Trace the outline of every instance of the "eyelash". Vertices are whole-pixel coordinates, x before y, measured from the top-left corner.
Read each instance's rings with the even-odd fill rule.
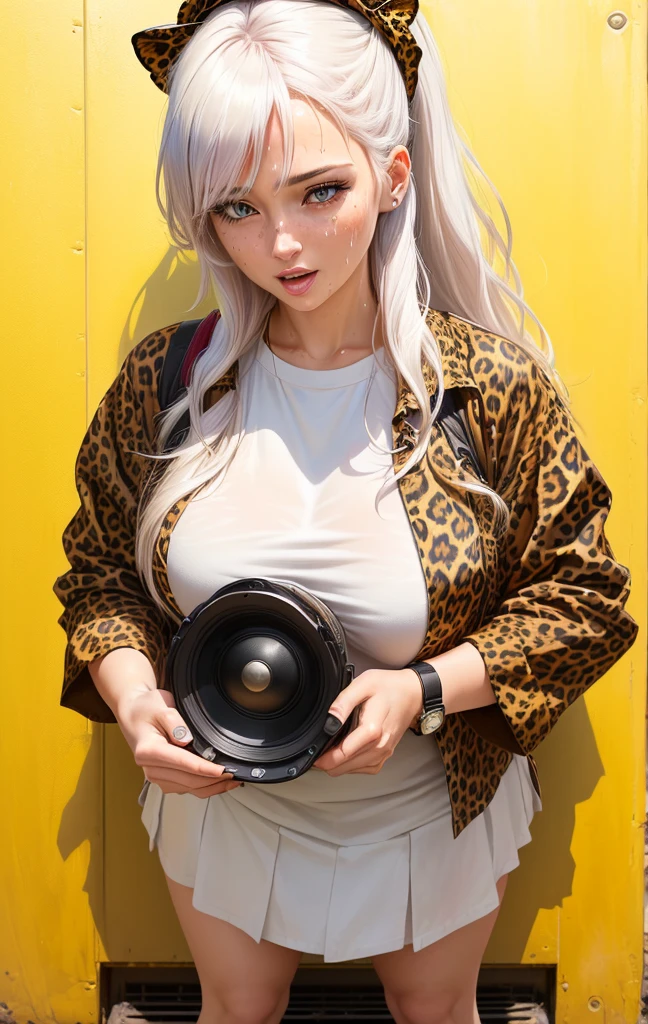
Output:
[[[331,198],[320,203],[308,204],[319,208],[324,207],[339,200],[342,193],[349,190],[350,187],[347,181],[332,181],[318,184],[314,186],[306,193],[305,200],[312,194],[322,189],[331,188],[335,188],[336,192]],[[225,206],[232,204],[228,203],[214,208],[212,212],[223,220],[228,223],[238,223],[250,219],[250,216],[238,217],[233,217],[225,212]],[[236,200],[236,202],[245,202],[242,200]],[[247,202],[246,205],[253,209]]]

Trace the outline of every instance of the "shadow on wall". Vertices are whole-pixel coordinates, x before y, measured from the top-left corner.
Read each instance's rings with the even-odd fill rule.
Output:
[[[60,853],[64,860],[87,841],[90,847],[89,864],[84,889],[87,894],[93,920],[110,961],[146,959],[190,962],[191,957],[173,910],[156,853],[149,854],[147,836],[140,819],[141,809],[136,802],[144,777],[118,727],[93,727],[92,740],[74,794],[63,812],[57,840]],[[170,248],[134,297],[124,323],[116,358],[115,375],[130,349],[151,332],[184,319],[195,319],[207,315],[218,303],[212,292],[194,309],[190,309],[198,293],[200,274],[195,256]],[[99,790],[102,778],[106,780],[103,795]]]
[[[87,841],[90,845],[90,859],[85,886],[93,918],[108,959],[113,962],[186,963],[192,959],[173,910],[157,852],[150,852],[137,798],[144,780],[117,725],[94,728],[91,745],[74,794],[63,813],[57,840],[63,860]],[[570,848],[574,827],[576,805],[590,797],[604,772],[584,700],[579,700],[568,710],[537,753],[544,809],[531,825],[533,841],[520,850],[520,867],[511,873],[502,910],[484,962],[520,962],[539,908],[553,908],[571,893],[574,869]],[[204,316],[217,304],[212,295],[195,310],[188,309],[197,295],[199,272],[194,259],[170,249],[134,300],[121,336],[120,363],[135,343],[154,330],[176,321]],[[98,780],[104,778],[104,836],[100,830]],[[214,850],[214,870],[225,870]]]
[[[217,304],[213,291],[194,309],[190,309],[198,293],[200,274],[197,262],[194,257],[171,247],[134,298],[122,332],[119,348],[119,366],[136,343],[153,331],[183,319],[195,319],[206,316]]]
[[[575,864],[570,849],[575,824],[576,806],[590,798],[604,772],[585,701],[579,699],[564,714],[535,754],[541,783],[543,811],[535,816],[530,828],[533,841],[519,850],[520,866],[510,874],[505,897],[490,944],[486,951],[485,962],[489,962],[489,951],[496,951],[499,962],[520,962],[538,911],[562,905],[562,901],[571,894]]]

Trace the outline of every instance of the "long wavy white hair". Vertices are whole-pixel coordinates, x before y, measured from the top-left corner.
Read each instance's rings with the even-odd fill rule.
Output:
[[[168,104],[158,162],[157,196],[175,246],[197,253],[202,274],[196,306],[213,285],[221,315],[208,347],[195,364],[188,392],[161,416],[157,431],[160,453],[178,421],[189,409],[191,429],[184,443],[170,455],[158,455],[170,463],[141,503],[136,542],[137,567],[153,598],[159,601],[152,574],[153,549],[166,513],[177,500],[201,486],[207,494],[219,483],[236,449],[242,431],[240,391],[232,389],[204,413],[203,400],[208,389],[257,342],[276,298],[249,280],[228,258],[215,233],[208,213],[239,187],[252,188],[262,159],[265,131],[273,110],[277,112],[285,141],[280,185],[289,177],[293,153],[292,95],[302,97],[325,110],[344,134],[363,146],[377,182],[385,180],[389,154],[396,145],[408,146],[413,166],[410,185],[399,208],[379,215],[369,252],[371,276],[383,322],[385,352],[412,391],[422,412],[415,448],[394,478],[399,479],[423,458],[444,393],[440,349],[425,320],[428,307],[448,311],[521,345],[553,381],[565,408],[570,397],[554,366],[554,353],[548,334],[525,302],[519,276],[511,258],[512,232],[502,201],[459,136],[450,113],[440,58],[428,24],[420,13],[411,27],[422,52],[417,90],[410,106],[398,65],[386,41],[361,15],[323,0],[234,0],[215,10],[187,44],[171,72]],[[481,175],[495,195],[506,223],[506,242],[471,190],[468,171]],[[501,496],[477,481],[460,487],[492,499],[496,530],[507,528],[509,511]],[[437,405],[431,410],[422,372],[422,357],[434,369],[439,381]],[[525,327],[526,319],[534,323],[540,347]],[[241,178],[249,153],[253,155],[247,178]],[[487,242],[485,254],[480,235],[480,224]]]

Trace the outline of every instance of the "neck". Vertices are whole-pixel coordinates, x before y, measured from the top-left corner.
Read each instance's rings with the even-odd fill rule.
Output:
[[[370,281],[367,254],[363,261],[342,287],[314,310],[298,311],[280,300],[272,310],[266,336],[271,348],[281,359],[303,368],[324,369],[340,368],[362,359],[372,353],[372,334],[378,306]],[[384,344],[380,320],[375,326],[374,346],[377,351]]]

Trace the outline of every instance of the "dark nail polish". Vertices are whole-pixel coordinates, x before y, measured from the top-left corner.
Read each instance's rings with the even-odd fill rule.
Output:
[[[340,720],[333,715],[329,714],[324,725],[324,732],[329,736],[333,736],[339,731],[343,724]]]

